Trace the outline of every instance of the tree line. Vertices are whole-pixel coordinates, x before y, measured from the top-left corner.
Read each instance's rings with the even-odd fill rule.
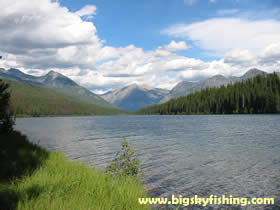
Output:
[[[10,94],[8,91],[9,85],[4,82],[0,79],[0,134],[12,131],[13,130],[14,120],[12,111],[10,105]]]
[[[163,104],[158,105],[154,105],[141,109],[136,113],[141,114],[158,114],[162,115],[191,114],[250,114],[273,113],[280,113],[280,77],[275,73],[264,76],[259,75],[251,79],[226,86],[222,86],[218,88],[209,88],[181,97],[169,101]]]

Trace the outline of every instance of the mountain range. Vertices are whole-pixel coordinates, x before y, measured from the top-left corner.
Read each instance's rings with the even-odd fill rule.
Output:
[[[133,84],[126,87],[118,89],[108,92],[100,96],[107,101],[113,104],[122,109],[128,110],[131,111],[135,111],[141,108],[155,104],[159,103],[169,92],[168,90],[158,88],[154,88],[150,86],[149,86]]]
[[[38,77],[26,74],[17,69],[10,68],[12,69],[6,70],[0,67],[0,78],[3,78],[20,82],[51,88],[55,91],[67,95],[85,102],[103,106],[108,107],[115,107],[111,104],[98,95],[93,93],[87,89],[79,85],[75,82],[69,78],[57,72],[51,71],[44,75]]]
[[[258,75],[266,75],[267,73],[258,69],[254,68],[255,69],[251,69],[245,73],[245,74],[240,77],[231,77],[227,78],[222,75],[216,75],[207,79],[196,82],[183,81],[177,84],[169,93],[169,94],[164,97],[159,103],[163,103],[173,98],[176,98],[181,96],[185,96],[191,93],[207,88],[215,87],[219,87],[223,85],[226,86],[229,84],[233,84],[236,82],[244,81],[254,77]]]
[[[118,107],[126,110],[135,111],[141,108],[155,104],[163,103],[173,98],[176,98],[181,96],[185,96],[191,93],[198,91],[202,89],[213,87],[219,87],[223,85],[227,86],[228,84],[249,79],[258,75],[266,75],[267,73],[257,69],[251,69],[244,74],[240,77],[230,77],[228,78],[221,75],[216,75],[207,79],[196,82],[183,81],[178,83],[174,88],[169,91],[164,89],[149,87],[151,86],[133,84],[126,87],[113,90],[101,95],[104,99]]]
[[[226,85],[249,79],[258,75],[266,75],[266,72],[256,69],[252,69],[248,71],[240,77],[225,77],[221,75],[216,75],[207,79],[196,82],[184,81],[180,82],[171,90],[156,88],[150,86],[133,84],[126,87],[113,90],[101,95],[95,94],[85,88],[80,86],[72,80],[65,76],[57,72],[51,71],[45,75],[38,77],[26,74],[17,69],[12,69],[6,70],[0,68],[0,78],[3,78],[50,88],[59,93],[62,93],[68,96],[73,97],[82,101],[107,107],[117,107],[126,110],[135,111],[141,108],[155,104],[163,103],[173,98],[184,96],[203,89],[213,87],[219,87],[223,85]]]

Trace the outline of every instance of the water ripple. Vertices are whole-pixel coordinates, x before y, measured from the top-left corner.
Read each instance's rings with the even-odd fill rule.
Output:
[[[141,161],[141,167],[145,175],[143,180],[149,190],[151,196],[162,196],[169,197],[173,194],[189,197],[196,195],[200,196],[219,195],[232,195],[236,197],[275,197],[275,210],[280,206],[280,144],[279,140],[280,132],[279,127],[280,115],[206,115],[204,116],[123,116],[101,117],[34,118],[18,119],[16,128],[26,134],[33,142],[38,143],[47,149],[54,150],[58,149],[74,160],[82,160],[103,170],[114,157],[116,152],[120,150],[120,146],[123,136],[127,138],[132,146],[137,148],[137,154]],[[231,209],[224,206],[208,206],[207,209]],[[235,206],[234,209],[257,209],[253,206],[245,207]],[[192,206],[187,209],[204,209],[198,206]],[[273,206],[262,207],[271,210]],[[159,206],[164,210],[168,206]]]

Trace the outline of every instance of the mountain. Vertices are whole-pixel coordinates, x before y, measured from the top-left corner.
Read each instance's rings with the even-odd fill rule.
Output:
[[[61,93],[65,95],[79,100],[88,103],[100,105],[108,107],[114,107],[114,105],[120,108],[127,110],[134,111],[144,107],[159,103],[163,103],[173,98],[184,96],[202,89],[213,87],[219,87],[223,85],[233,84],[237,82],[249,79],[258,75],[266,75],[266,73],[257,69],[252,69],[248,71],[240,77],[231,77],[227,78],[221,75],[217,75],[201,81],[195,82],[183,81],[179,83],[170,91],[143,85],[138,85],[134,84],[126,87],[114,90],[102,95],[97,95],[82,87],[69,78],[57,72],[51,71],[45,75],[38,77],[26,74],[17,69],[9,69],[8,71],[0,68],[0,77],[8,79],[40,86],[51,88],[58,93]]]
[[[173,98],[176,98],[181,96],[185,96],[191,93],[198,91],[202,89],[213,87],[219,87],[223,85],[225,85],[225,86],[233,82],[232,81],[232,80],[225,77],[221,75],[217,75],[202,81],[196,82],[183,81],[177,84],[170,92],[170,93],[161,100],[160,103],[164,103]]]
[[[65,76],[59,73],[52,71],[50,71],[45,75],[38,78],[37,81],[41,83],[45,86],[59,88],[64,88],[66,86],[80,86],[72,80]]]
[[[51,71],[49,72],[45,75],[38,77],[26,74],[17,69],[10,69],[6,71],[4,68],[0,69],[0,78],[6,78],[4,79],[14,80],[31,84],[52,88],[56,91],[89,103],[105,106],[109,107],[113,107],[114,106],[103,99],[103,98],[95,94],[83,87],[79,85],[69,78],[57,72]]]
[[[134,111],[149,105],[156,104],[166,96],[169,92],[168,90],[161,89],[143,85],[142,86],[134,84],[131,85],[120,89],[116,89],[105,94],[101,95],[104,99],[120,108],[127,110]]]
[[[87,89],[81,86],[80,86],[72,80],[65,76],[59,73],[52,71],[50,71],[50,72],[43,76],[38,78],[37,81],[47,87],[53,88],[57,91],[63,93],[72,97],[74,97],[87,102],[109,107],[113,107],[114,106],[103,99],[103,98],[98,95],[93,93]]]
[[[116,108],[112,108],[101,106],[86,102],[62,93],[57,92],[52,88],[45,87],[24,82],[2,79],[10,85],[9,90],[11,94],[11,105],[12,109],[17,116],[48,116],[71,115],[106,115],[121,114],[126,112]]]
[[[194,82],[183,81],[179,83],[170,91],[170,93],[163,98],[160,102],[161,103],[165,102],[173,98],[179,97],[194,92],[198,89],[198,83]]]
[[[255,68],[251,69],[245,73],[245,74],[240,77],[231,77],[227,78],[221,75],[217,75],[202,81],[194,82],[183,81],[177,84],[170,92],[170,93],[161,100],[160,103],[163,103],[173,98],[176,98],[181,96],[185,96],[189,94],[194,92],[199,91],[202,89],[214,87],[219,87],[223,85],[226,86],[231,83],[233,84],[236,82],[247,80],[254,77],[258,75],[266,76],[267,74],[268,73],[262,71]]]
[[[163,115],[194,114],[253,114],[280,113],[280,97],[279,93],[280,89],[280,77],[276,74],[266,74],[261,76],[255,77],[250,80],[245,81],[224,87],[216,88],[204,89],[195,93],[175,99],[169,101],[165,103],[143,108],[136,113],[139,114],[159,114]]]
[[[233,82],[229,79],[221,75],[217,75],[215,76],[214,76],[201,82],[200,89],[211,88],[215,87],[219,87],[223,85],[226,86],[231,83]]]
[[[245,80],[255,77],[259,75],[266,76],[267,74],[267,73],[262,71],[255,68],[253,69],[251,69],[244,74],[244,75],[240,77],[240,80]]]

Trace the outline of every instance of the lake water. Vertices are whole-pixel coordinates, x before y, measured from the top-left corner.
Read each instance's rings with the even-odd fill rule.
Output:
[[[104,169],[110,160],[114,158],[116,152],[120,150],[120,146],[122,141],[121,136],[126,137],[133,147],[137,147],[137,154],[141,162],[141,166],[145,175],[143,179],[152,196],[169,197],[173,194],[189,197],[197,195],[204,197],[211,195],[232,195],[236,197],[274,197],[279,206],[280,196],[280,115],[198,115],[196,116],[120,116],[76,117],[36,118],[17,119],[16,128],[28,136],[31,141],[38,143],[44,147],[53,150],[57,149],[63,152],[71,159],[84,161],[98,168]]]

